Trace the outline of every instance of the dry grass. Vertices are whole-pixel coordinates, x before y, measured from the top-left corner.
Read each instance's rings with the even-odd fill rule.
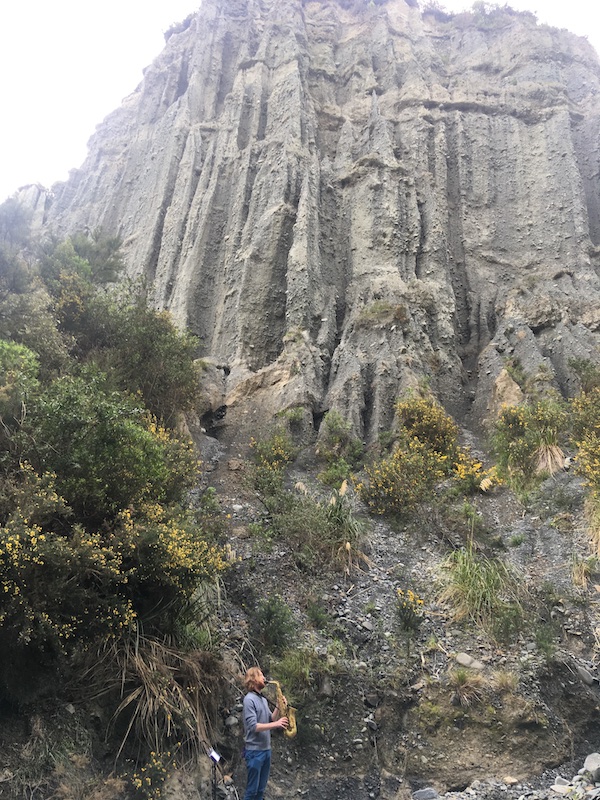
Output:
[[[489,683],[485,677],[478,672],[471,671],[465,668],[458,668],[448,672],[448,683],[453,692],[452,697],[452,701],[463,707],[469,707],[474,704],[482,701],[486,692],[489,687]]]
[[[535,471],[536,475],[553,475],[564,469],[565,457],[564,453],[558,445],[554,444],[542,444],[537,449],[534,457],[535,465]]]
[[[494,689],[502,693],[507,692],[511,693],[517,690],[519,682],[519,674],[511,670],[495,670],[492,676],[491,684]]]
[[[107,644],[97,663],[88,670],[87,678],[90,683],[90,693],[93,698],[116,698],[118,705],[113,714],[112,724],[125,727],[117,757],[132,737],[145,743],[150,750],[160,752],[171,742],[176,741],[193,757],[206,750],[207,744],[211,741],[223,679],[222,667],[214,655],[201,651],[183,652],[163,641],[144,635],[139,631]]]

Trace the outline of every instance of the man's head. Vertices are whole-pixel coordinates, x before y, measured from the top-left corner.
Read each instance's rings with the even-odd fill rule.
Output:
[[[266,681],[261,669],[258,667],[251,667],[246,673],[244,680],[244,684],[247,691],[253,691],[260,692],[266,686]]]

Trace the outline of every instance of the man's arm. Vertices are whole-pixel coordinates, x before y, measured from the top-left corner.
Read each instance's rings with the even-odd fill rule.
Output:
[[[244,713],[246,730],[252,733],[254,732],[258,733],[269,730],[281,728],[287,728],[289,723],[287,717],[279,717],[279,709],[276,708],[271,715],[271,722],[267,723],[261,723],[257,722],[257,713],[256,708],[252,700],[245,698],[244,703]]]
[[[283,728],[287,728],[289,724],[288,717],[281,717],[269,723],[256,723],[255,730],[256,732],[260,732],[268,730]]]

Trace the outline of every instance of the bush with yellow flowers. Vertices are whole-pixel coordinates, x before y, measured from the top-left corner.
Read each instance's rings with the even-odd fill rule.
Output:
[[[434,451],[417,439],[411,439],[404,448],[398,447],[390,456],[365,467],[364,472],[365,480],[356,482],[356,489],[360,497],[375,514],[392,514],[403,516],[413,511],[419,503],[425,499],[438,481],[446,475],[449,467],[449,457]]]
[[[422,619],[422,614],[424,603],[423,599],[417,594],[410,589],[406,590],[399,588],[396,591],[396,613],[402,630],[406,632],[414,632],[419,629]]]
[[[131,784],[134,791],[134,796],[142,800],[158,800],[163,797],[164,785],[170,770],[176,768],[176,763],[170,751],[166,751],[162,753],[151,751],[147,762],[145,763],[134,772],[131,778]]]
[[[111,540],[114,550],[119,553],[127,579],[126,592],[139,618],[152,617],[151,628],[164,626],[164,614],[169,619],[185,623],[183,616],[199,586],[206,583],[213,583],[228,564],[222,548],[207,541],[203,530],[198,527],[193,514],[189,510],[146,503],[137,510],[127,509],[120,513],[115,523]]]
[[[460,451],[457,443],[458,426],[432,396],[414,395],[399,401],[395,406],[399,431],[395,450],[388,456],[364,467],[364,480],[356,481],[356,489],[360,497],[375,514],[409,515],[431,492],[436,483],[452,473]]]
[[[410,396],[402,400],[398,401],[395,406],[396,416],[400,426],[401,433],[408,439],[416,439],[432,451],[442,456],[446,456],[450,459],[455,457],[457,450],[458,427],[454,421],[431,396]]]
[[[459,448],[453,468],[452,476],[454,485],[458,492],[465,494],[474,494],[479,491],[487,491],[501,482],[495,466],[485,470],[483,464],[480,460],[472,457],[469,450],[464,448]]]
[[[21,475],[2,485],[2,505],[5,516],[4,524],[0,528],[0,605],[1,637],[5,653],[11,646],[18,649],[29,648],[38,652],[66,653],[96,638],[116,635],[134,619],[135,613],[126,587],[127,579],[120,556],[99,533],[87,531],[80,525],[70,521],[68,508],[55,489],[55,476],[46,472],[40,478],[29,466],[24,465]]]

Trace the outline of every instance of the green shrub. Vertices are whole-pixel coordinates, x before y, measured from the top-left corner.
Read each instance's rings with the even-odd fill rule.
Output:
[[[143,298],[139,298],[135,303],[120,305],[115,312],[109,350],[106,356],[110,368],[119,382],[120,387],[132,393],[139,393],[150,412],[165,424],[172,425],[175,421],[177,413],[193,409],[198,397],[198,372],[194,362],[198,342],[190,333],[178,331],[167,312],[158,312],[147,307]]]
[[[363,452],[363,443],[354,435],[351,423],[347,420],[336,410],[332,409],[325,416],[319,432],[319,440],[316,452],[317,456],[326,462],[330,466],[343,461],[353,467],[357,466],[361,459]],[[349,477],[345,474],[344,478]]]
[[[328,486],[339,488],[345,480],[351,476],[352,468],[350,464],[342,457],[332,462],[323,470],[317,476],[318,480]]]
[[[296,626],[292,612],[288,604],[278,595],[273,595],[260,601],[252,618],[252,624],[253,638],[263,652],[281,654],[289,645],[296,633]]]
[[[38,387],[39,361],[36,355],[28,348],[22,345],[0,339],[0,418],[5,425],[12,427],[23,418],[29,395]]]
[[[44,469],[56,473],[57,490],[77,512],[85,517],[110,516],[132,504],[151,498],[158,502],[173,502],[179,500],[196,479],[198,464],[190,444],[180,441],[152,421],[145,410],[132,400],[107,389],[104,376],[89,371],[84,377],[66,376],[58,379],[30,399],[28,414],[15,438],[20,457],[31,462],[40,471]]]
[[[320,679],[331,671],[325,658],[319,655],[313,647],[307,646],[299,648],[291,647],[286,650],[273,666],[273,671],[277,678],[285,688],[286,696],[291,705],[299,702],[318,689]]]
[[[283,488],[285,473],[285,468],[296,456],[297,450],[289,433],[284,429],[278,426],[267,438],[260,440],[252,438],[250,444],[253,451],[254,463],[250,471],[250,480],[253,487],[262,499],[276,498]]]
[[[564,466],[564,456],[561,445],[566,436],[568,425],[568,419],[565,405],[560,399],[548,398],[529,404],[507,407],[502,410],[495,424],[493,435],[493,446],[497,456],[500,472],[517,490],[532,488],[548,475],[553,474]]]
[[[516,630],[521,623],[523,614],[517,591],[518,585],[515,577],[507,565],[496,559],[490,559],[483,555],[477,554],[473,546],[451,552],[444,564],[447,573],[446,585],[442,593],[441,599],[450,603],[452,607],[454,620],[468,619],[493,631],[493,627],[500,619],[503,624],[508,621],[507,630],[496,630],[504,639],[507,634]]]

